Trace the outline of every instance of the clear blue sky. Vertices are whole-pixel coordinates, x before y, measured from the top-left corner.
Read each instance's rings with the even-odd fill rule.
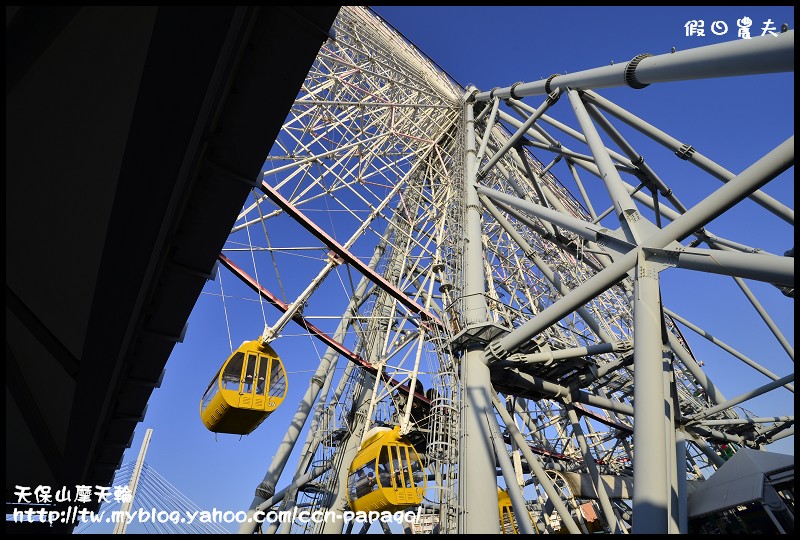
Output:
[[[420,7],[386,6],[374,9],[462,85],[473,84],[482,90],[629,60],[640,53],[661,54],[736,39],[736,19],[752,18],[751,35],[758,36],[767,20],[794,28],[794,8],[782,6],[704,7]],[[199,398],[230,350],[218,279],[208,283],[192,314],[184,343],[177,345],[167,366],[162,387],[153,393],[145,420],[137,428],[133,446],[127,452],[124,461],[134,460],[146,428],[155,428],[146,461],[203,509],[240,510],[248,508],[255,486],[260,482],[315,367],[321,344],[294,345],[278,340],[273,345],[286,361],[289,378],[289,394],[282,407],[249,437],[208,433],[199,419]],[[636,91],[626,88],[600,90],[600,94],[616,102],[737,173],[794,134],[794,82],[792,73],[761,77],[667,83]],[[783,377],[795,368],[730,278],[679,270],[663,272],[664,303]],[[793,228],[750,201],[743,201],[732,214],[713,221],[708,228],[718,234],[779,255],[794,245]],[[707,372],[729,398],[767,382],[766,378],[710,345],[690,331],[684,331],[696,355],[705,361]],[[645,158],[689,207],[722,185],[662,150],[655,150]],[[232,299],[226,303],[234,347],[246,339],[254,339],[264,327],[258,303]],[[768,284],[748,282],[793,345],[793,302]],[[793,395],[784,389],[745,406],[762,416],[794,414]],[[793,168],[765,187],[764,191],[794,208]],[[231,273],[220,270],[225,293],[247,297]],[[684,25],[691,19],[704,19],[706,37],[686,37]],[[793,437],[774,445],[770,450],[793,454]],[[711,32],[712,21],[725,21],[729,28],[727,35],[717,36]],[[280,313],[266,306],[267,322],[274,323]],[[555,173],[569,188],[575,184],[563,172]],[[585,179],[588,188],[597,193],[594,179]],[[284,334],[300,333],[291,322]]]

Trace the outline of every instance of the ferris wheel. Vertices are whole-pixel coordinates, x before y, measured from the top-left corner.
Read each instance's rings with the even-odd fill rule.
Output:
[[[701,141],[684,142],[648,122],[646,101],[635,112],[603,96],[603,87],[627,86],[631,93],[666,80],[694,79],[698,62],[717,77],[791,69],[793,44],[786,33],[765,44],[757,40],[699,54],[637,55],[628,63],[490,89],[463,87],[367,8],[344,6],[316,59],[220,256],[226,313],[246,309],[258,323],[242,347],[235,344],[206,391],[201,408],[208,429],[241,434],[264,428],[292,385],[306,387],[290,424],[274,427],[284,438],[256,488],[251,511],[299,507],[332,511],[421,509],[431,532],[500,532],[497,485],[506,488],[521,532],[536,530],[553,511],[568,532],[587,532],[586,503],[608,533],[640,530],[677,531],[680,526],[668,493],[686,493],[686,481],[708,477],[724,463],[731,448],[757,448],[793,433],[793,415],[751,413],[746,401],[770,392],[793,392],[793,348],[748,282],[788,303],[793,299],[793,210],[759,189],[772,180],[783,183],[793,163],[792,137],[737,174],[701,153]],[[708,278],[729,281],[748,309],[728,316],[770,328],[783,357],[755,360],[736,349],[737,334],[721,337],[707,330],[708,309],[687,313],[685,297],[703,289]],[[719,215],[735,221],[738,203],[749,197],[771,223],[769,245],[785,244],[785,252],[749,245],[708,223]],[[273,523],[262,532],[343,532],[354,526],[341,521]],[[713,372],[734,364],[748,378],[748,390],[730,393],[718,385]],[[678,284],[667,276],[675,272],[697,275],[698,285]],[[646,476],[637,498],[660,504],[640,504],[626,487]],[[230,300],[233,288],[249,291],[247,303]],[[576,494],[576,477],[586,490]]]

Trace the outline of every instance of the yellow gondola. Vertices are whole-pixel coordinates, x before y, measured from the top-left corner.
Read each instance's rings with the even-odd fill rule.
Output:
[[[508,492],[498,488],[498,501],[500,521],[501,532],[505,534],[517,534],[519,533],[515,518],[511,501]]]
[[[503,490],[498,487],[498,502],[500,521],[500,526],[502,534],[519,534],[519,530],[510,497],[507,491]],[[539,533],[535,520],[532,519],[535,533]]]
[[[287,379],[284,367],[279,357],[269,345],[261,344],[259,340],[245,342],[231,354],[212,380],[203,396],[200,406],[201,417],[205,426],[212,432],[239,434],[249,434],[257,427],[282,403],[287,391]]]
[[[358,512],[378,511],[395,512],[421,504],[426,481],[422,462],[416,450],[400,433],[400,426],[391,429],[383,427],[375,428],[368,434],[350,466],[348,480],[348,497],[351,508]]]

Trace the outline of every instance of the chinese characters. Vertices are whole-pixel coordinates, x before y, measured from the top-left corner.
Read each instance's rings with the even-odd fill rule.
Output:
[[[706,32],[705,21],[701,19],[688,20],[684,25],[685,33],[685,37],[706,37]],[[736,25],[738,29],[737,37],[744,39],[751,39],[751,27],[754,21],[750,18],[745,16],[736,20]],[[724,21],[720,20],[716,20],[710,23],[708,28],[713,35],[720,36],[726,35],[729,30],[729,25]],[[777,36],[777,29],[773,20],[770,18],[762,23],[760,36]],[[781,29],[781,32],[786,31],[787,28],[785,24]]]
[[[129,486],[113,486],[113,496],[110,487],[101,486],[76,485],[74,499],[71,490],[66,487],[62,487],[53,494],[51,486],[37,486],[33,490],[28,486],[15,485],[14,495],[17,499],[17,504],[46,504],[67,502],[88,503],[95,499],[100,503],[109,502],[112,498],[116,502],[130,502],[132,495]]]

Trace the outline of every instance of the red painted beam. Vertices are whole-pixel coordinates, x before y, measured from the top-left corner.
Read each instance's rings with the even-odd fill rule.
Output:
[[[627,425],[616,422],[587,408],[579,403],[573,403],[574,406],[580,414],[581,414],[594,419],[608,426],[627,433],[633,433],[633,429]]]
[[[279,207],[346,262],[355,268],[371,281],[380,287],[405,306],[412,312],[442,327],[442,321],[432,313],[412,300],[404,293],[393,285],[346,249],[308,218],[297,208],[284,198],[272,187],[263,181],[259,188]]]
[[[347,358],[358,366],[366,370],[375,376],[378,372],[371,364],[361,357],[308,321],[298,313],[293,316],[292,320],[305,329],[312,335]],[[262,286],[251,276],[223,254],[219,254],[218,258],[222,264],[244,283],[272,305],[282,312],[286,312],[289,306]],[[409,393],[408,385],[402,385],[383,371],[381,379],[387,384],[397,385],[397,390],[407,394]],[[430,401],[425,395],[415,391],[414,398],[430,406]]]

